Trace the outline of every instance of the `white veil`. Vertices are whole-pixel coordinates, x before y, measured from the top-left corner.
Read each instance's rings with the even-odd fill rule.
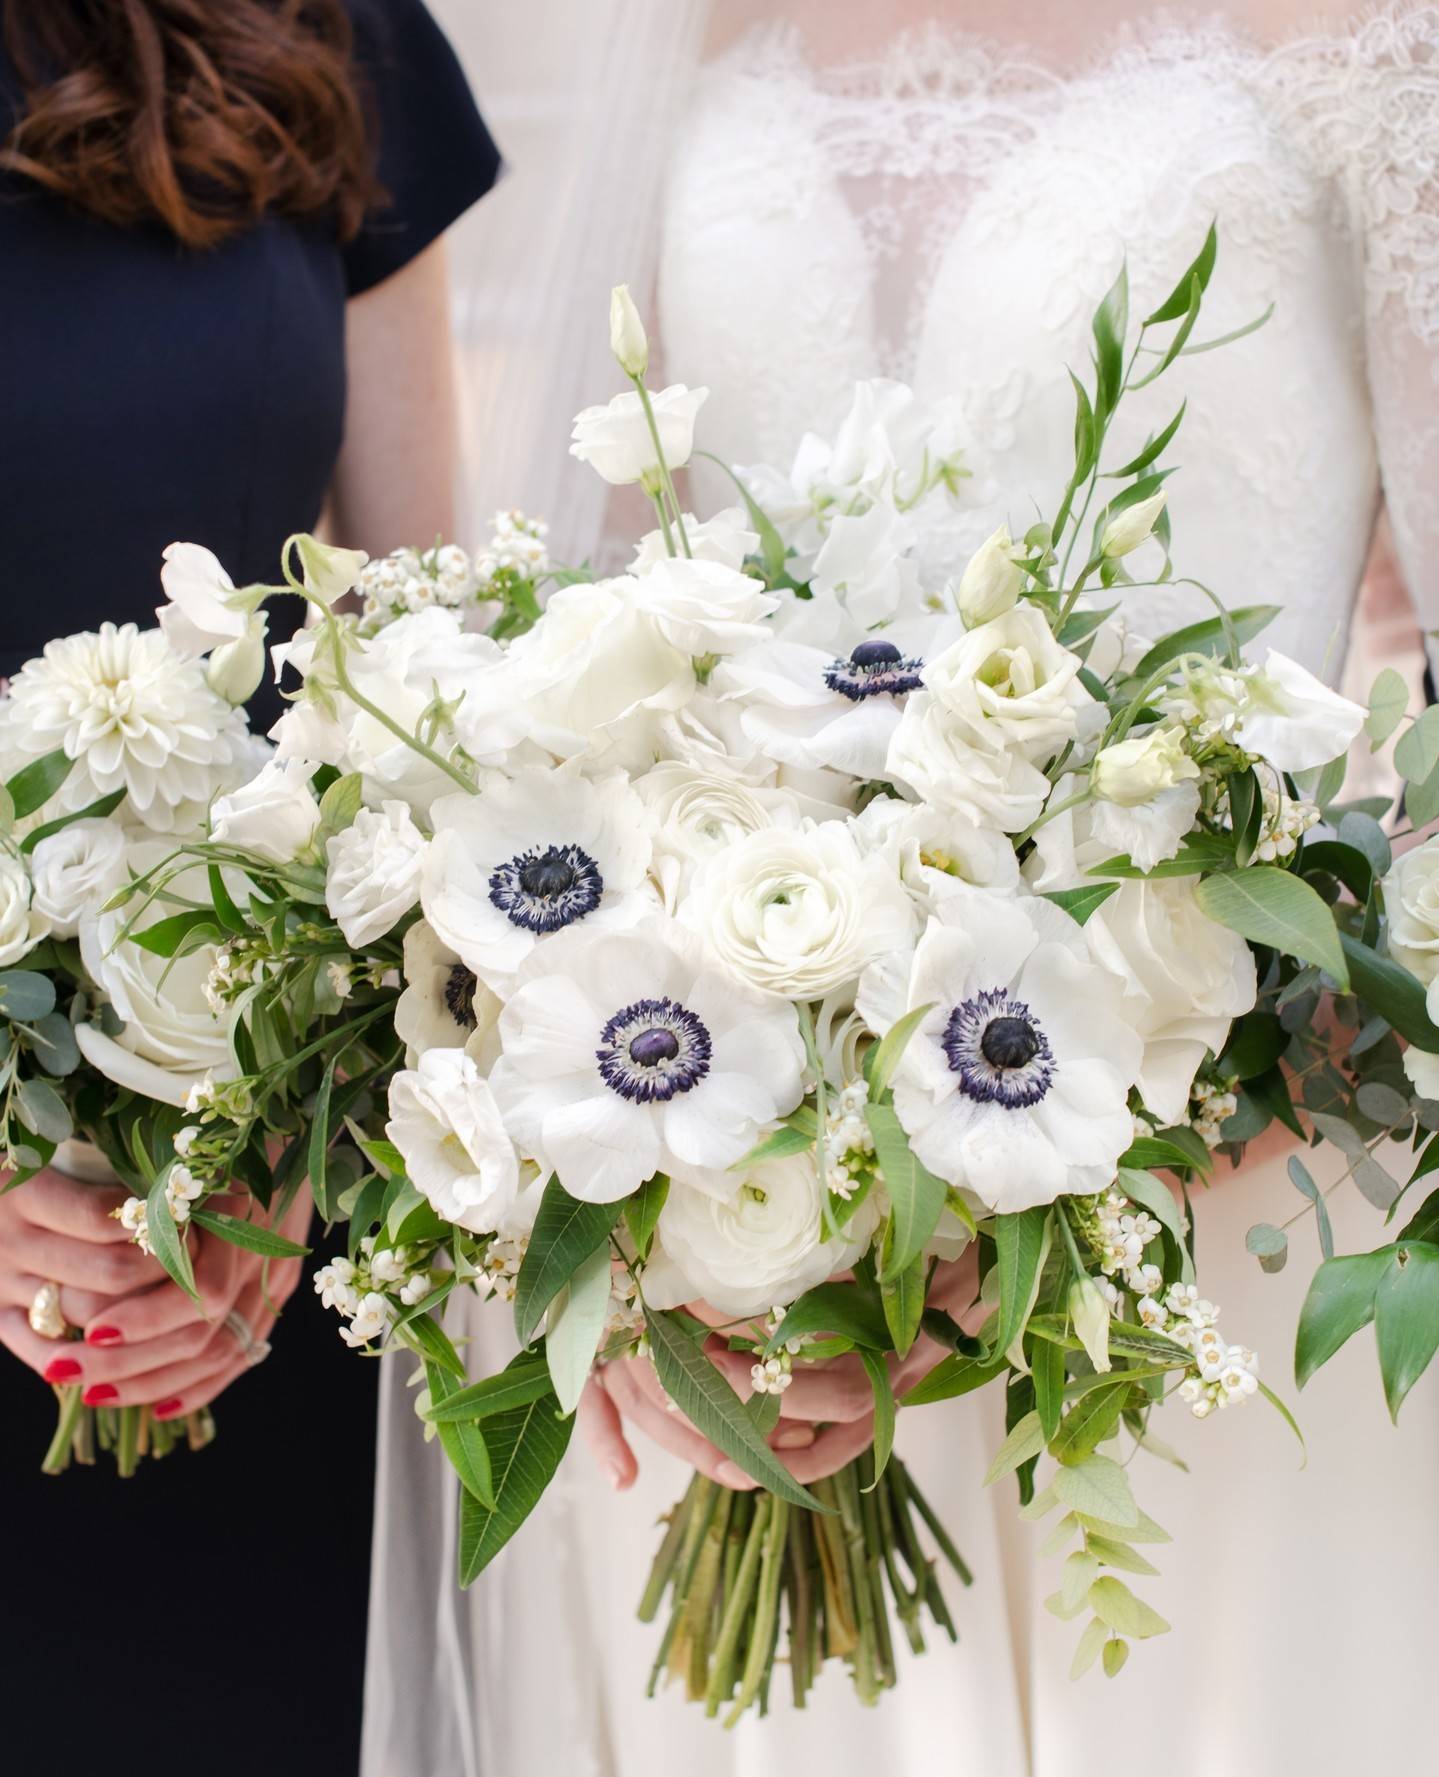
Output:
[[[617,393],[620,383],[607,346],[608,292],[619,281],[646,292],[652,284],[666,144],[700,56],[710,0],[533,0],[500,6],[472,0],[430,0],[431,9],[454,43],[507,163],[500,186],[456,227],[451,239],[459,393],[461,540],[483,543],[493,510],[516,505],[549,521],[551,553],[559,561],[581,562],[599,542],[608,489],[566,453],[571,419],[579,408]],[[514,1746],[502,1723],[515,1700],[487,1694],[485,1649],[504,1636],[502,1603],[483,1583],[462,1594],[456,1580],[455,1479],[437,1445],[424,1443],[407,1384],[415,1364],[400,1354],[383,1364],[361,1777],[492,1777]],[[470,1336],[475,1374],[504,1364],[508,1316],[467,1297],[446,1323],[453,1336]]]

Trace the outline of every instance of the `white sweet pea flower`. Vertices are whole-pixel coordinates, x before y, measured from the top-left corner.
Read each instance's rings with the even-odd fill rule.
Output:
[[[762,992],[786,999],[814,1000],[855,981],[871,959],[910,943],[917,923],[907,894],[882,857],[864,855],[847,825],[833,822],[793,829],[772,829],[746,835],[698,869],[679,917],[702,937],[714,961],[731,976]]]
[[[1150,537],[1166,503],[1167,493],[1162,489],[1152,495],[1126,508],[1110,519],[1105,526],[1100,539],[1101,554],[1113,560],[1132,552]]]
[[[406,985],[395,1005],[395,1033],[406,1045],[406,1068],[415,1069],[420,1055],[435,1048],[464,1048],[486,1069],[499,1053],[496,1026],[501,1002],[439,938],[426,921],[419,918],[406,932],[403,949],[403,974]]]
[[[823,597],[834,597],[859,625],[867,628],[919,610],[919,568],[910,555],[915,539],[914,524],[890,506],[877,504],[862,514],[838,516],[831,520],[827,537],[815,557],[811,577],[815,591]]]
[[[848,1269],[869,1245],[880,1213],[872,1197],[856,1211],[839,1240],[826,1239],[821,1188],[812,1154],[761,1162],[744,1173],[734,1196],[719,1198],[676,1181],[668,1194],[644,1277],[645,1300],[650,1307],[663,1308],[702,1298],[727,1316],[742,1317],[765,1313],[776,1302],[792,1302],[807,1290]]]
[[[168,602],[156,610],[157,621],[172,649],[184,658],[195,659],[222,645],[239,640],[247,631],[247,613],[229,602],[236,588],[229,574],[211,551],[195,543],[173,542],[164,549],[160,580]]]
[[[302,576],[306,588],[327,608],[355,587],[369,558],[366,552],[322,543],[312,535],[302,534],[297,538],[294,546],[301,562]]]
[[[664,761],[634,783],[634,790],[644,804],[653,823],[651,869],[667,911],[674,912],[700,863],[729,849],[740,837],[772,827],[797,828],[801,814],[796,800],[785,791],[758,784],[752,786],[730,773],[705,769],[679,761]]]
[[[570,454],[592,467],[610,485],[627,485],[658,476],[658,458],[639,394],[633,390],[617,396],[606,405],[588,407],[575,416]],[[674,384],[650,396],[666,465],[672,470],[686,465],[692,452],[696,416],[709,390]]]
[[[747,556],[758,548],[759,535],[749,528],[747,514],[742,506],[725,508],[708,520],[700,521],[688,512],[682,517],[693,561],[712,562],[738,570]],[[648,532],[640,541],[629,570],[632,575],[642,576],[655,566],[672,559],[661,530]]]
[[[521,1148],[559,1176],[569,1194],[592,1202],[624,1198],[657,1171],[730,1197],[740,1181],[725,1170],[754,1144],[763,1130],[793,1110],[802,1096],[803,1047],[793,1006],[774,1002],[726,978],[704,960],[699,943],[669,921],[658,919],[631,932],[566,931],[532,952],[500,1017],[502,1053],[490,1077],[508,1129]]]
[[[461,1049],[441,1048],[421,1055],[417,1068],[400,1071],[391,1079],[386,1134],[405,1159],[407,1173],[419,1191],[443,1219],[476,1233],[494,1233],[519,1194],[519,1162],[488,1084],[473,1059]]]
[[[1174,725],[1160,724],[1139,735],[1132,735],[1098,751],[1091,766],[1090,785],[1096,798],[1130,808],[1152,801],[1160,793],[1186,781],[1198,779],[1202,773],[1193,759],[1184,750],[1184,732]]]
[[[1016,605],[1025,578],[1016,560],[1025,552],[1016,547],[1006,525],[1001,525],[984,542],[965,567],[954,596],[957,608],[967,628],[977,627],[1005,614]]]
[[[73,938],[85,913],[98,909],[123,881],[125,844],[123,830],[109,818],[89,818],[75,822],[36,844],[31,857],[34,911],[48,921],[56,937]]]
[[[1237,739],[1246,750],[1261,755],[1281,771],[1291,773],[1316,768],[1345,753],[1362,728],[1366,713],[1363,707],[1339,695],[1290,658],[1270,648],[1263,668],[1246,675],[1247,701],[1240,720]]]
[[[34,905],[31,878],[22,861],[6,852],[0,852],[0,967],[8,967],[23,958],[51,930],[50,923],[41,910]]]
[[[1014,893],[1020,886],[1019,867],[1011,841],[1002,834],[976,825],[965,817],[923,804],[916,805],[890,797],[876,797],[851,823],[851,830],[863,853],[880,855],[903,885],[921,918],[927,918],[939,901],[970,886]]]
[[[1033,604],[1024,604],[971,630],[924,666],[924,687],[968,728],[970,743],[1015,752],[1033,764],[1042,764],[1093,725],[1099,709],[1078,679],[1081,660],[1057,642],[1043,612]]]
[[[761,581],[719,562],[680,558],[657,562],[638,580],[635,600],[669,643],[695,657],[710,654],[730,655],[763,640],[768,633],[763,620],[778,607],[780,600],[766,591]]]
[[[1106,1187],[1134,1132],[1127,1096],[1141,1068],[1142,1044],[1126,1022],[1121,983],[1090,953],[1086,929],[1048,902],[975,891],[943,901],[911,956],[899,954],[872,965],[861,980],[857,1006],[879,1035],[914,1007],[933,1005],[903,1053],[894,1083],[894,1106],[918,1158],[937,1176],[967,1191],[984,1206],[1001,1214],[1051,1202],[1061,1194],[1098,1192]]]
[[[434,835],[421,869],[420,893],[426,919],[438,934],[479,977],[501,992],[531,951],[565,928],[582,922],[602,930],[629,928],[655,910],[655,900],[646,880],[651,850],[644,807],[621,773],[589,780],[571,770],[528,769],[511,778],[493,777],[476,796],[456,795],[439,800],[432,811]]]
[[[211,840],[274,864],[284,865],[308,853],[320,820],[319,806],[310,784],[317,765],[312,760],[271,758],[252,780],[214,802],[211,809]]]
[[[633,378],[643,377],[648,366],[649,350],[646,332],[626,283],[612,288],[610,308],[610,346],[613,354],[625,374]]]
[[[859,499],[897,505],[918,495],[925,479],[941,465],[958,459],[961,425],[953,405],[925,406],[906,384],[877,377],[856,382],[852,401],[830,444],[810,433],[801,441],[792,473],[793,486],[815,502],[831,501],[845,508]]]
[[[419,901],[421,864],[426,843],[404,802],[385,801],[378,812],[361,807],[351,825],[327,841],[326,905],[352,948],[359,949],[388,932]]]
[[[956,713],[927,690],[910,694],[890,744],[882,776],[905,787],[922,801],[945,812],[1006,833],[1018,833],[1038,819],[1051,790],[1045,773],[1019,750],[976,743],[972,722]]]

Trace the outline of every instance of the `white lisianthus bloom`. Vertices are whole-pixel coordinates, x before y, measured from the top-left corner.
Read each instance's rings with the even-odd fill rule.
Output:
[[[0,967],[8,967],[22,959],[51,929],[50,922],[33,903],[32,882],[23,862],[5,852],[0,852]]]
[[[1090,814],[1089,831],[1102,844],[1104,856],[1127,855],[1140,870],[1153,870],[1157,864],[1176,856],[1184,840],[1194,828],[1201,800],[1198,784],[1188,780],[1160,792],[1146,802],[1131,806],[1105,801],[1096,802]]]
[[[125,841],[122,829],[110,819],[90,818],[76,821],[35,845],[32,856],[33,909],[49,921],[54,935],[64,938],[75,937],[81,919],[88,911],[97,910],[122,882]]]
[[[972,630],[924,666],[924,686],[945,708],[967,725],[970,743],[1017,753],[1034,764],[1041,764],[1092,725],[1099,708],[1079,680],[1080,658],[1057,642],[1043,612],[1034,604],[1024,604]]]
[[[658,919],[630,932],[566,931],[532,952],[500,1017],[502,1052],[490,1078],[507,1127],[520,1148],[556,1173],[570,1195],[589,1201],[612,1201],[628,1195],[657,1171],[730,1197],[740,1181],[726,1170],[755,1144],[761,1131],[792,1111],[802,1098],[804,1051],[793,1005],[778,1004],[730,980],[706,962],[699,943],[671,921]]]
[[[515,695],[524,702],[535,741],[559,758],[584,756],[593,764],[626,764],[638,769],[654,761],[657,728],[664,715],[681,709],[694,692],[696,682],[691,656],[664,638],[643,606],[642,581],[624,577],[556,589],[538,623],[507,651],[516,675]]]
[[[1101,554],[1111,559],[1116,559],[1132,552],[1149,538],[1165,506],[1167,494],[1162,490],[1124,509],[1109,520],[1105,526],[1100,539]]]
[[[621,773],[586,780],[573,770],[527,769],[509,778],[495,776],[474,797],[460,794],[440,799],[431,812],[435,832],[421,868],[420,893],[426,919],[438,934],[480,978],[501,991],[532,951],[563,929],[581,922],[603,930],[629,928],[655,910],[656,900],[646,881],[651,849],[644,806]]]
[[[746,835],[772,827],[798,827],[800,819],[799,805],[788,792],[759,784],[751,785],[732,774],[675,761],[663,761],[633,785],[653,821],[651,871],[666,909],[673,912],[688,887],[698,864],[722,852]]]
[[[1172,724],[1160,724],[1139,735],[1132,735],[1098,751],[1091,765],[1090,784],[1096,798],[1130,808],[1150,802],[1162,792],[1201,775],[1199,767],[1184,749],[1184,732]]]
[[[1363,707],[1339,695],[1290,658],[1270,648],[1263,669],[1246,674],[1247,700],[1239,725],[1237,740],[1246,750],[1261,755],[1281,771],[1291,773],[1316,768],[1345,753],[1362,728],[1366,714]]]
[[[1011,841],[1002,834],[976,825],[965,817],[926,805],[916,805],[889,797],[876,797],[851,823],[851,831],[863,852],[881,855],[907,891],[921,918],[927,918],[939,901],[970,886],[1012,893],[1020,888],[1019,867]]]
[[[1121,983],[1091,955],[1085,929],[1048,901],[975,891],[943,901],[912,954],[886,957],[864,973],[857,1004],[873,1030],[881,1035],[913,1007],[933,1005],[903,1052],[894,1082],[894,1106],[917,1157],[937,1176],[967,1191],[986,1208],[1003,1214],[1051,1202],[1061,1194],[1097,1192],[1107,1186],[1134,1133],[1127,1095],[1139,1073],[1143,1046],[1126,1021]]]
[[[492,1093],[474,1060],[463,1049],[441,1048],[422,1055],[416,1068],[399,1071],[390,1081],[386,1134],[405,1159],[406,1170],[414,1185],[443,1219],[475,1233],[493,1233],[519,1197],[520,1165]]]
[[[642,377],[647,370],[649,353],[646,333],[627,283],[612,288],[610,308],[610,342],[612,352],[623,371],[632,378]]]
[[[104,623],[98,630],[52,641],[13,678],[4,708],[4,741],[9,771],[59,749],[75,763],[45,809],[45,816],[77,811],[119,790],[127,794],[115,817],[160,832],[185,831],[197,824],[212,796],[247,777],[259,762],[243,716],[207,686],[202,663],[178,656],[161,631]]]
[[[1439,1055],[1420,1050],[1411,1044],[1404,1049],[1402,1060],[1405,1073],[1418,1094],[1425,1099],[1439,1099]],[[1433,1007],[1429,1016],[1433,1017]]]
[[[107,1037],[97,1024],[77,1024],[75,1035],[85,1060],[117,1085],[167,1104],[184,1107],[192,1088],[235,1078],[239,1071],[230,1046],[226,1021],[213,1013],[205,989],[218,952],[213,944],[202,945],[177,958],[157,955],[119,935],[135,913],[132,906],[90,911],[80,921],[79,942],[86,969],[125,1026],[117,1038]],[[142,874],[171,857],[173,846],[148,837],[130,845],[126,862],[133,874]],[[197,866],[172,880],[174,894],[195,904],[208,903],[209,891],[204,866]]]
[[[212,804],[210,837],[214,843],[229,846],[268,862],[281,865],[292,862],[309,852],[321,815],[310,781],[317,766],[311,760],[270,758],[257,776]]]
[[[722,563],[681,558],[656,563],[637,581],[636,605],[647,614],[668,642],[692,656],[733,654],[762,640],[768,634],[763,619],[778,607],[780,600],[768,592],[760,581]]]
[[[837,516],[830,522],[828,535],[815,557],[811,577],[814,589],[821,597],[834,597],[858,624],[866,628],[917,612],[920,606],[919,568],[910,555],[916,537],[913,523],[890,506],[877,504],[862,514]]]
[[[1004,615],[1016,605],[1025,578],[1015,558],[1024,554],[1022,548],[1017,550],[1006,525],[1000,525],[978,549],[963,570],[955,595],[956,606],[967,628],[973,628]]]
[[[327,840],[326,905],[352,948],[359,949],[389,931],[419,900],[421,862],[427,843],[412,819],[407,803],[386,800],[378,812],[361,807],[351,825]]]
[[[693,561],[712,562],[738,570],[747,556],[758,548],[759,535],[749,528],[747,515],[743,507],[733,506],[722,510],[703,522],[686,512],[682,517]],[[628,572],[641,577],[655,566],[672,559],[661,530],[648,532],[640,541]]]
[[[1395,858],[1382,883],[1384,907],[1388,920],[1388,940],[1391,956],[1428,988],[1428,1012],[1432,1021],[1439,1012],[1439,835]]]
[[[926,690],[910,695],[890,743],[883,776],[911,791],[918,799],[948,813],[1006,833],[1020,832],[1037,819],[1050,793],[1049,778],[1018,749],[975,744],[973,726]]]
[[[644,1276],[645,1303],[663,1309],[702,1298],[725,1315],[740,1317],[766,1313],[773,1304],[793,1302],[807,1290],[848,1269],[869,1245],[879,1214],[872,1196],[858,1209],[838,1240],[827,1239],[820,1186],[812,1154],[760,1162],[744,1173],[737,1193],[725,1200],[677,1182],[671,1184]]]
[[[698,869],[679,917],[702,937],[713,960],[732,977],[762,992],[789,1000],[816,1000],[857,979],[871,959],[909,944],[916,928],[915,914],[901,883],[882,857],[864,855],[846,823],[832,822],[792,829],[772,829],[744,836]]]
[[[575,416],[570,454],[589,465],[610,485],[627,485],[658,476],[659,462],[639,393],[631,391],[617,396],[606,405],[588,407]],[[650,400],[666,464],[672,470],[686,465],[692,452],[696,418],[709,390],[676,384],[651,394]]]
[[[406,985],[395,1006],[395,1033],[406,1045],[406,1067],[416,1068],[419,1055],[436,1048],[465,1048],[484,1069],[498,1056],[497,1022],[501,1002],[421,918],[406,931],[403,949],[403,975]]]

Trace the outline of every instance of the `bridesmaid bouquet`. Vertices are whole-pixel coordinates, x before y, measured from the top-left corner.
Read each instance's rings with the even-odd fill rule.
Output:
[[[212,807],[208,834],[135,859],[104,905],[106,957],[133,950],[200,973],[228,1039],[192,1089],[170,1152],[133,1155],[154,1251],[190,1287],[170,1182],[183,1175],[190,1223],[238,1176],[263,1212],[307,1180],[322,1217],[349,1221],[349,1251],[315,1278],[349,1345],[419,1359],[418,1417],[459,1474],[459,1583],[471,1584],[520,1526],[556,1472],[587,1384],[667,1398],[759,1491],[696,1478],[668,1522],[641,1609],[666,1620],[656,1665],[727,1722],[766,1704],[781,1645],[798,1704],[826,1659],[844,1660],[866,1700],[895,1682],[897,1642],[956,1632],[931,1549],[968,1582],[963,1562],[894,1450],[896,1410],[1000,1387],[1009,1428],[988,1479],[1014,1476],[1024,1517],[1057,1516],[1045,1548],[1065,1558],[1051,1608],[1083,1622],[1074,1668],[1121,1669],[1130,1645],[1167,1627],[1128,1581],[1155,1571],[1138,1546],[1166,1539],[1137,1503],[1126,1461],[1170,1395],[1202,1417],[1272,1394],[1195,1276],[1188,1196],[1273,1120],[1342,1148],[1357,1184],[1392,1216],[1403,1189],[1381,1170],[1380,1144],[1413,1137],[1419,1179],[1439,1161],[1439,1032],[1424,984],[1439,975],[1438,840],[1393,861],[1376,804],[1340,801],[1346,752],[1364,727],[1378,746],[1408,721],[1401,694],[1383,677],[1367,714],[1281,654],[1246,655],[1274,608],[1225,609],[1154,640],[1138,634],[1145,587],[1172,579],[1164,458],[1184,411],[1120,466],[1105,451],[1120,400],[1191,350],[1216,256],[1213,233],[1166,303],[1132,323],[1123,274],[1095,314],[1092,378],[1077,380],[1073,469],[1050,514],[1016,538],[1002,527],[947,579],[919,565],[965,475],[952,426],[895,383],[864,383],[835,438],[807,437],[791,472],[738,471],[735,504],[700,521],[676,494],[706,390],[646,388],[647,341],[626,292],[616,291],[610,333],[631,390],[576,417],[573,452],[613,484],[639,484],[657,515],[625,572],[603,579],[549,562],[542,525],[506,513],[487,552],[405,550],[377,563],[299,536],[283,552],[283,586],[234,589],[198,551],[187,593],[248,626],[272,593],[305,598],[315,623],[278,654],[300,682],[263,769]],[[1322,1194],[1298,1156],[1290,1169],[1325,1252],[1297,1336],[1299,1382],[1372,1317],[1394,1411],[1439,1341],[1439,1192],[1373,1254],[1333,1256]],[[786,1390],[820,1364],[872,1391],[873,1419],[835,1474],[803,1482],[773,1443]],[[518,1354],[499,1375],[471,1377],[443,1313],[457,1289],[500,1299],[513,1316]],[[1413,823],[1439,815],[1439,737],[1428,712],[1408,723],[1394,750]],[[122,1087],[131,1013],[101,984],[124,1029],[84,1052]],[[1285,1231],[1256,1227],[1249,1244],[1269,1270],[1284,1262]]]

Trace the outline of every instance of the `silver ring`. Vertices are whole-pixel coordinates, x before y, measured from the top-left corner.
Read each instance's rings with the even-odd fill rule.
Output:
[[[240,1345],[247,1365],[253,1367],[264,1361],[271,1353],[271,1345],[267,1341],[257,1340],[246,1318],[237,1310],[231,1310],[227,1315],[223,1324],[225,1329],[231,1333]]]

